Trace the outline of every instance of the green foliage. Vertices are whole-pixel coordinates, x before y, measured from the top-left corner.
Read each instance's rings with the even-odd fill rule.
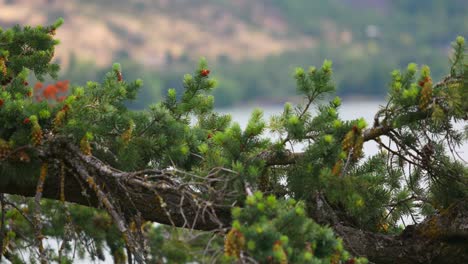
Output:
[[[179,228],[175,228],[166,226],[159,226],[155,227],[151,227],[148,233],[151,260],[150,258],[149,263],[180,263],[197,262],[201,263],[213,261],[218,256],[214,256],[222,249],[223,243],[222,237],[213,234],[209,232],[190,231]],[[211,241],[209,247],[207,247],[207,241]]]
[[[367,125],[363,119],[344,122],[336,113],[339,106],[339,100],[320,106],[315,117],[306,114],[299,118],[293,115],[289,106],[285,106],[284,117],[274,117],[273,122],[279,133],[286,133],[285,142],[291,140],[311,139],[315,143],[306,145],[304,156],[287,172],[288,187],[296,199],[305,199],[313,208],[314,192],[324,192],[333,206],[346,209],[346,219],[354,224],[372,230],[389,230],[381,227],[390,225],[391,229],[398,230],[398,222],[403,215],[412,216],[416,214],[417,201],[422,201],[438,208],[445,207],[457,200],[466,197],[466,171],[459,162],[447,156],[447,151],[444,147],[446,136],[458,145],[463,141],[462,133],[453,129],[453,122],[459,122],[466,118],[466,102],[459,101],[465,92],[461,77],[466,69],[466,62],[463,57],[465,48],[461,37],[454,44],[453,65],[452,76],[460,76],[449,82],[433,85],[428,66],[423,66],[418,77],[418,67],[414,64],[409,64],[406,72],[392,71],[393,80],[391,84],[389,103],[382,119],[382,126],[390,126],[397,131],[393,139],[398,141],[402,148],[408,147],[417,152],[421,149],[422,166],[430,166],[429,171],[421,171],[420,164],[407,175],[405,167],[408,161],[389,152],[385,149],[377,155],[361,163],[362,155],[363,131]],[[306,91],[307,83],[306,74],[301,68],[296,71],[299,91]],[[424,86],[430,87],[430,99],[422,109],[420,104],[424,100]],[[437,160],[446,165],[442,166],[430,165],[426,159]],[[329,86],[329,80],[321,79],[316,87]],[[400,180],[411,177],[410,186],[401,185]],[[425,181],[429,181],[431,188],[429,192],[421,187]],[[434,136],[429,140],[425,140],[428,132]],[[281,124],[281,119],[290,121]],[[429,115],[430,118],[420,121]],[[382,142],[377,137],[376,142]],[[301,124],[299,131],[297,124]]]
[[[0,77],[0,83],[3,85],[13,82],[18,81],[24,82],[28,75],[24,70],[26,68],[31,70],[35,73],[37,78],[42,79],[44,75],[49,74],[55,78],[59,69],[58,65],[49,63],[54,54],[54,48],[59,42],[53,38],[56,29],[64,22],[60,19],[52,25],[47,27],[39,26],[33,28],[28,26],[23,28],[16,26],[5,31],[0,29],[0,43],[3,43],[0,47],[0,69],[2,73]],[[11,88],[19,88],[14,92],[21,92],[19,85]]]
[[[333,231],[329,228],[320,226],[307,216],[304,204],[293,199],[279,200],[273,195],[265,197],[261,192],[257,192],[247,198],[244,208],[237,207],[232,209],[233,221],[231,235],[228,234],[225,243],[226,259],[236,259],[240,257],[240,250],[260,262],[277,263],[335,263],[353,260],[357,263],[368,263],[365,259],[351,257],[343,248],[342,241],[334,236]],[[243,241],[240,245],[235,239]]]
[[[63,21],[60,19],[52,25],[47,27],[39,26],[33,28],[16,26],[7,30],[0,29],[0,83],[3,88],[0,92],[0,122],[3,126],[0,130],[0,139],[7,142],[11,148],[26,145],[30,143],[32,129],[44,124],[43,119],[38,123],[36,118],[30,119],[35,116],[44,117],[49,110],[47,103],[34,103],[31,94],[32,89],[27,81],[30,71],[39,79],[43,79],[46,74],[56,78],[59,69],[59,65],[50,63],[54,53],[54,48],[59,42],[53,38],[55,31]],[[10,164],[2,162],[0,166],[0,170],[13,180],[26,181],[34,180],[32,176],[27,176],[37,169],[38,162],[35,158],[36,155],[28,150],[17,152],[17,159]],[[33,160],[25,165],[22,160]],[[9,183],[7,178],[3,184]]]

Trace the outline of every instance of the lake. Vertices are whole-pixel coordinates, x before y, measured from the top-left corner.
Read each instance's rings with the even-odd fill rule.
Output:
[[[363,117],[367,122],[369,127],[374,123],[374,114],[378,111],[380,106],[386,104],[386,101],[376,100],[366,100],[342,99],[342,104],[339,110],[339,116],[344,120],[351,120]],[[245,128],[247,124],[252,112],[256,108],[261,108],[264,112],[264,120],[268,122],[272,115],[279,115],[283,110],[284,105],[267,105],[263,106],[259,105],[248,105],[244,106],[240,106],[229,108],[224,108],[216,109],[217,112],[224,114],[231,114],[233,122],[238,122],[242,128]],[[379,152],[379,150],[376,143],[372,141],[364,143],[364,152],[366,156],[371,156]],[[466,161],[468,161],[468,144],[465,143],[462,147],[458,149],[459,155]],[[463,129],[463,125],[459,123],[454,126],[458,129]],[[304,146],[299,146],[295,150],[299,150]],[[311,109],[313,112],[314,108]]]

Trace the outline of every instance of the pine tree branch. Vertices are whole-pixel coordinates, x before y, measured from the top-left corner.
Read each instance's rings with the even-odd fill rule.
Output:
[[[66,196],[66,201],[79,203],[88,206],[100,208],[100,200],[92,189],[84,186],[87,194],[85,196],[83,190],[74,174],[92,175],[96,182],[106,182],[106,193],[102,194],[113,199],[108,201],[116,208],[115,212],[124,222],[133,219],[139,212],[144,220],[183,227],[211,231],[230,226],[231,219],[229,206],[220,205],[218,201],[200,199],[201,194],[195,191],[177,179],[175,172],[156,170],[146,170],[138,172],[121,172],[113,169],[106,164],[93,157],[82,154],[79,149],[62,139],[54,139],[41,148],[41,159],[48,160],[50,165],[56,162],[63,162],[66,167],[66,180],[64,184]],[[363,231],[341,223],[333,210],[326,202],[323,197],[319,196],[317,202],[321,209],[310,215],[320,223],[330,224],[338,235],[343,237],[346,247],[358,255],[369,257],[374,262],[388,263],[394,257],[404,263],[411,263],[407,260],[420,260],[422,256],[428,256],[427,259],[435,259],[445,254],[457,260],[467,257],[458,251],[458,247],[451,244],[444,244],[443,249],[450,247],[450,251],[433,251],[436,245],[440,247],[439,239],[452,239],[444,236],[445,229],[441,229],[438,236],[427,238],[418,233],[408,238],[403,236],[399,237]],[[61,190],[60,169],[55,169],[51,166],[42,194],[42,198],[51,198],[59,201],[61,197]],[[0,192],[33,197],[36,193],[36,189],[34,184],[0,182]],[[452,226],[450,233],[458,231],[465,235],[468,224],[468,208],[457,206],[458,213],[452,213],[450,217],[462,217],[458,220],[458,226]],[[123,189],[116,184],[118,182],[124,185],[128,193],[122,193]],[[426,248],[418,247],[413,244],[423,241]],[[430,222],[424,222],[419,230],[423,230]],[[442,213],[433,217],[442,217]],[[134,201],[128,201],[129,197]],[[187,225],[187,221],[193,225]],[[390,256],[385,260],[384,256]]]
[[[113,195],[122,210],[123,215],[129,219],[139,211],[144,220],[183,227],[185,221],[179,209],[182,197],[186,197],[183,203],[185,217],[193,221],[198,214],[198,220],[192,223],[194,229],[205,230],[213,230],[230,224],[230,206],[221,204],[219,200],[203,200],[205,193],[198,191],[203,187],[201,182],[194,188],[179,178],[176,171],[148,170],[133,172],[123,172],[116,170],[94,157],[85,155],[76,147],[63,138],[54,138],[47,141],[38,150],[41,160],[46,161],[50,164],[59,164],[63,162],[66,168],[65,173],[66,180],[64,185],[67,201],[98,208],[100,207],[100,200],[96,194],[87,184],[83,184],[83,178],[78,174],[85,173],[93,176],[99,184],[105,183],[106,191]],[[42,192],[42,197],[51,199],[60,200],[60,174],[60,170],[51,165]],[[36,186],[31,182],[0,181],[0,192],[32,197],[36,195]],[[4,172],[0,172],[0,178],[4,178]],[[226,195],[213,195],[213,197],[222,197]],[[210,182],[216,179],[210,178]]]
[[[343,238],[344,245],[354,256],[365,256],[373,263],[401,263],[405,264],[420,263],[466,263],[468,260],[468,253],[465,248],[468,246],[468,205],[467,201],[460,201],[447,209],[442,213],[431,216],[421,223],[417,225],[410,225],[403,231],[401,235],[394,235],[370,232],[347,225],[339,221],[334,211],[328,204],[323,196],[318,193],[314,207],[315,208],[311,213],[314,219],[318,217],[321,224],[330,224],[336,234]]]
[[[302,158],[305,154],[302,152],[290,152],[284,153],[270,152],[266,151],[259,154],[258,158],[266,161],[266,166],[282,166],[294,164],[297,160]],[[390,126],[379,125],[374,127],[364,130],[363,135],[363,141],[365,142],[376,139],[381,136],[387,135],[391,130]]]

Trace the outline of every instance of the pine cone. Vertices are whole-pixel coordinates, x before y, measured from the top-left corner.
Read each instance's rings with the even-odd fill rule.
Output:
[[[353,126],[352,130],[349,131],[345,136],[342,143],[342,148],[348,155],[352,150],[352,159],[356,161],[357,160],[363,155],[362,148],[363,150],[363,139],[361,131],[357,126]]]
[[[0,60],[0,72],[4,75],[2,76],[6,76],[7,74],[7,69],[5,61],[5,58],[1,57]]]
[[[432,92],[433,94],[432,85],[432,80],[429,78],[424,84],[422,89],[421,92],[421,96],[419,104],[419,108],[423,111],[427,110],[427,108],[432,98]]]
[[[125,145],[127,145],[131,139],[133,132],[133,128],[132,126],[128,128],[121,136],[122,139]]]
[[[123,81],[123,76],[121,71],[116,71],[117,79],[120,83],[121,82]]]
[[[66,111],[62,109],[62,110],[59,111],[56,116],[53,122],[54,124],[54,128],[57,128],[61,126],[62,125],[65,118]]]
[[[277,259],[278,263],[283,264],[288,264],[287,255],[282,246],[280,242],[278,240],[276,243],[275,241],[273,248],[273,252],[274,252]]]
[[[224,248],[226,256],[233,256],[239,258],[240,254],[240,252],[244,247],[245,243],[245,239],[242,233],[238,230],[234,228],[232,228],[226,236],[225,243],[225,248]]]
[[[336,176],[338,176],[339,175],[341,171],[343,166],[343,162],[342,160],[338,160],[334,165],[332,169],[332,174]]]
[[[91,148],[90,144],[86,135],[81,139],[80,144],[80,148],[83,153],[88,156],[92,154],[91,152]]]
[[[345,152],[349,152],[354,145],[354,141],[355,135],[354,130],[350,130],[345,136],[342,143],[342,147]]]
[[[31,136],[33,144],[36,146],[40,145],[42,144],[43,134],[41,127],[37,123],[32,126],[32,132]]]

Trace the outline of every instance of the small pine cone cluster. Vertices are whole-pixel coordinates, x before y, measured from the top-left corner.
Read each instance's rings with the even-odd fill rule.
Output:
[[[202,77],[206,77],[210,74],[210,70],[206,69],[202,69],[200,72],[200,74]]]
[[[42,144],[43,134],[42,130],[39,124],[37,123],[35,123],[32,127],[32,129],[31,138],[34,145],[37,146]]]
[[[68,111],[68,107],[64,106],[59,112],[57,112],[56,116],[53,122],[54,128],[55,129],[56,129],[62,125],[65,119],[67,111]]]
[[[338,253],[335,253],[331,256],[330,261],[331,264],[337,264],[342,263],[341,258],[341,254],[337,252]]]
[[[12,149],[9,143],[2,139],[0,139],[0,160],[3,160],[7,158],[10,154],[12,150]]]
[[[419,108],[423,111],[427,110],[427,108],[432,98],[433,92],[432,85],[432,81],[430,77],[426,77],[423,81],[420,82],[420,86],[422,83],[421,98],[420,96]]]
[[[85,155],[90,156],[92,154],[91,151],[91,147],[88,139],[86,135],[81,139],[80,144],[80,149]]]
[[[241,250],[244,248],[245,243],[245,239],[243,234],[238,230],[234,228],[232,228],[226,236],[225,241],[224,249],[225,253],[225,255],[234,257],[239,258]]]
[[[342,147],[345,152],[349,152],[352,148],[354,145],[355,132],[354,129],[352,130],[350,130],[345,136],[342,143]]]
[[[7,69],[5,61],[5,58],[1,57],[0,58],[0,72],[4,75],[2,76],[7,76]]]
[[[123,76],[121,71],[116,71],[117,79],[120,83],[121,82],[123,81]]]
[[[363,152],[363,148],[364,140],[361,134],[360,134],[356,141],[353,151],[353,158],[355,161],[359,159],[364,156]]]
[[[7,253],[9,245],[10,245],[10,235],[9,237],[8,235],[4,237],[3,246],[3,248],[1,250],[1,254],[3,254]]]
[[[425,167],[430,167],[431,161],[435,151],[434,148],[433,144],[430,142],[423,146],[421,156],[422,165]]]
[[[127,130],[122,133],[121,137],[125,145],[127,145],[130,141],[132,137],[133,131],[133,126],[130,126]]]
[[[287,264],[288,262],[287,255],[283,247],[282,246],[280,241],[276,241],[273,246],[273,251],[277,261],[279,261],[276,263],[283,264]]]
[[[338,160],[334,165],[332,169],[332,174],[336,176],[338,176],[341,172],[343,166],[343,162],[342,160]]]
[[[361,130],[355,126],[353,126],[352,130],[351,130],[346,134],[344,140],[343,138],[342,146],[343,150],[347,153],[352,152],[352,159],[355,161],[359,159],[363,154],[362,150],[364,141],[362,135]]]
[[[122,133],[121,138],[125,145],[129,145],[128,144],[130,141],[132,139],[135,127],[135,122],[134,124],[133,120],[130,120],[127,130],[126,130]]]

